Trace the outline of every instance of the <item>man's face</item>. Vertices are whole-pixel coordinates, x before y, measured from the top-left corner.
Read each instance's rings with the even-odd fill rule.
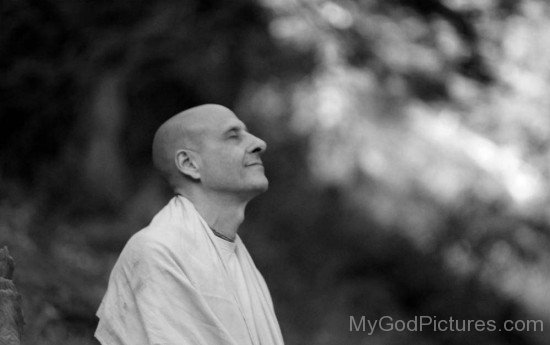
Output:
[[[260,157],[266,148],[266,143],[262,140],[249,133],[245,126],[231,111],[227,110],[217,112],[208,116],[207,124],[201,138],[199,166],[200,176],[202,185],[208,190],[230,194],[252,197],[268,189],[268,181],[264,173],[264,168]]]

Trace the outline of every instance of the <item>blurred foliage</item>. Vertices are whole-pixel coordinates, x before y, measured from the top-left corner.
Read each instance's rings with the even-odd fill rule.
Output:
[[[271,191],[250,204],[242,235],[272,291],[287,344],[549,344],[543,333],[377,332],[372,335],[349,332],[349,315],[408,319],[420,314],[463,319],[535,319],[550,320],[549,224],[550,92],[550,7],[542,0],[367,0],[175,1],[131,1],[1,0],[0,45],[0,246],[8,244],[17,264],[15,281],[23,295],[27,344],[94,344],[95,314],[115,258],[130,235],[145,225],[170,196],[166,188],[151,169],[149,152],[153,133],[161,122],[184,108],[207,102],[229,105],[269,146],[265,159]]]

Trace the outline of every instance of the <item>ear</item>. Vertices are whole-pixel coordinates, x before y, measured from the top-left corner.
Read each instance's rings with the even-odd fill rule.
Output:
[[[175,157],[175,163],[178,170],[184,175],[196,180],[200,180],[200,175],[196,161],[196,158],[191,151],[183,149],[177,151]]]

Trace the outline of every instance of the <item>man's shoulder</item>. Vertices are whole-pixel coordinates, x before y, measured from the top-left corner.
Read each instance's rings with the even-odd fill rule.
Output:
[[[190,240],[189,235],[184,226],[179,226],[171,224],[158,225],[150,224],[150,225],[140,230],[131,236],[126,245],[124,250],[140,251],[138,252],[147,253],[151,252],[154,253],[159,251],[166,252],[181,252],[186,247]]]
[[[135,260],[142,261],[147,259],[151,259],[183,260],[189,255],[197,257],[201,256],[200,252],[204,251],[208,238],[204,231],[200,218],[196,215],[190,207],[186,207],[176,198],[170,201],[166,206],[157,213],[148,226],[140,230],[131,236],[124,248],[119,259],[134,262]]]
[[[182,255],[191,254],[200,247],[200,236],[197,235],[196,229],[189,229],[183,224],[152,224],[140,230],[131,236],[124,248],[123,253],[139,253],[139,257],[146,257],[160,254],[172,256],[173,255],[181,256]]]
[[[142,247],[146,247],[165,246],[169,248],[176,246],[182,241],[185,242],[192,240],[194,230],[189,223],[184,221],[181,215],[182,211],[174,198],[163,208],[156,214],[148,225],[132,235],[127,245],[132,245]]]
[[[146,227],[132,235],[124,247],[118,258],[113,271],[126,277],[132,281],[141,279],[140,275],[136,276],[135,273],[142,271],[152,272],[155,267],[165,267],[177,265],[186,254],[182,249],[178,241],[163,236],[149,227]]]

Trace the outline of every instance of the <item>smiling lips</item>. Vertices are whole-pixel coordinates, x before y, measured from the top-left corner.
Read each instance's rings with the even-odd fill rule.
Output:
[[[251,166],[258,165],[263,166],[262,162],[260,161],[253,161],[255,162],[251,162],[247,164],[245,165],[247,166]]]

